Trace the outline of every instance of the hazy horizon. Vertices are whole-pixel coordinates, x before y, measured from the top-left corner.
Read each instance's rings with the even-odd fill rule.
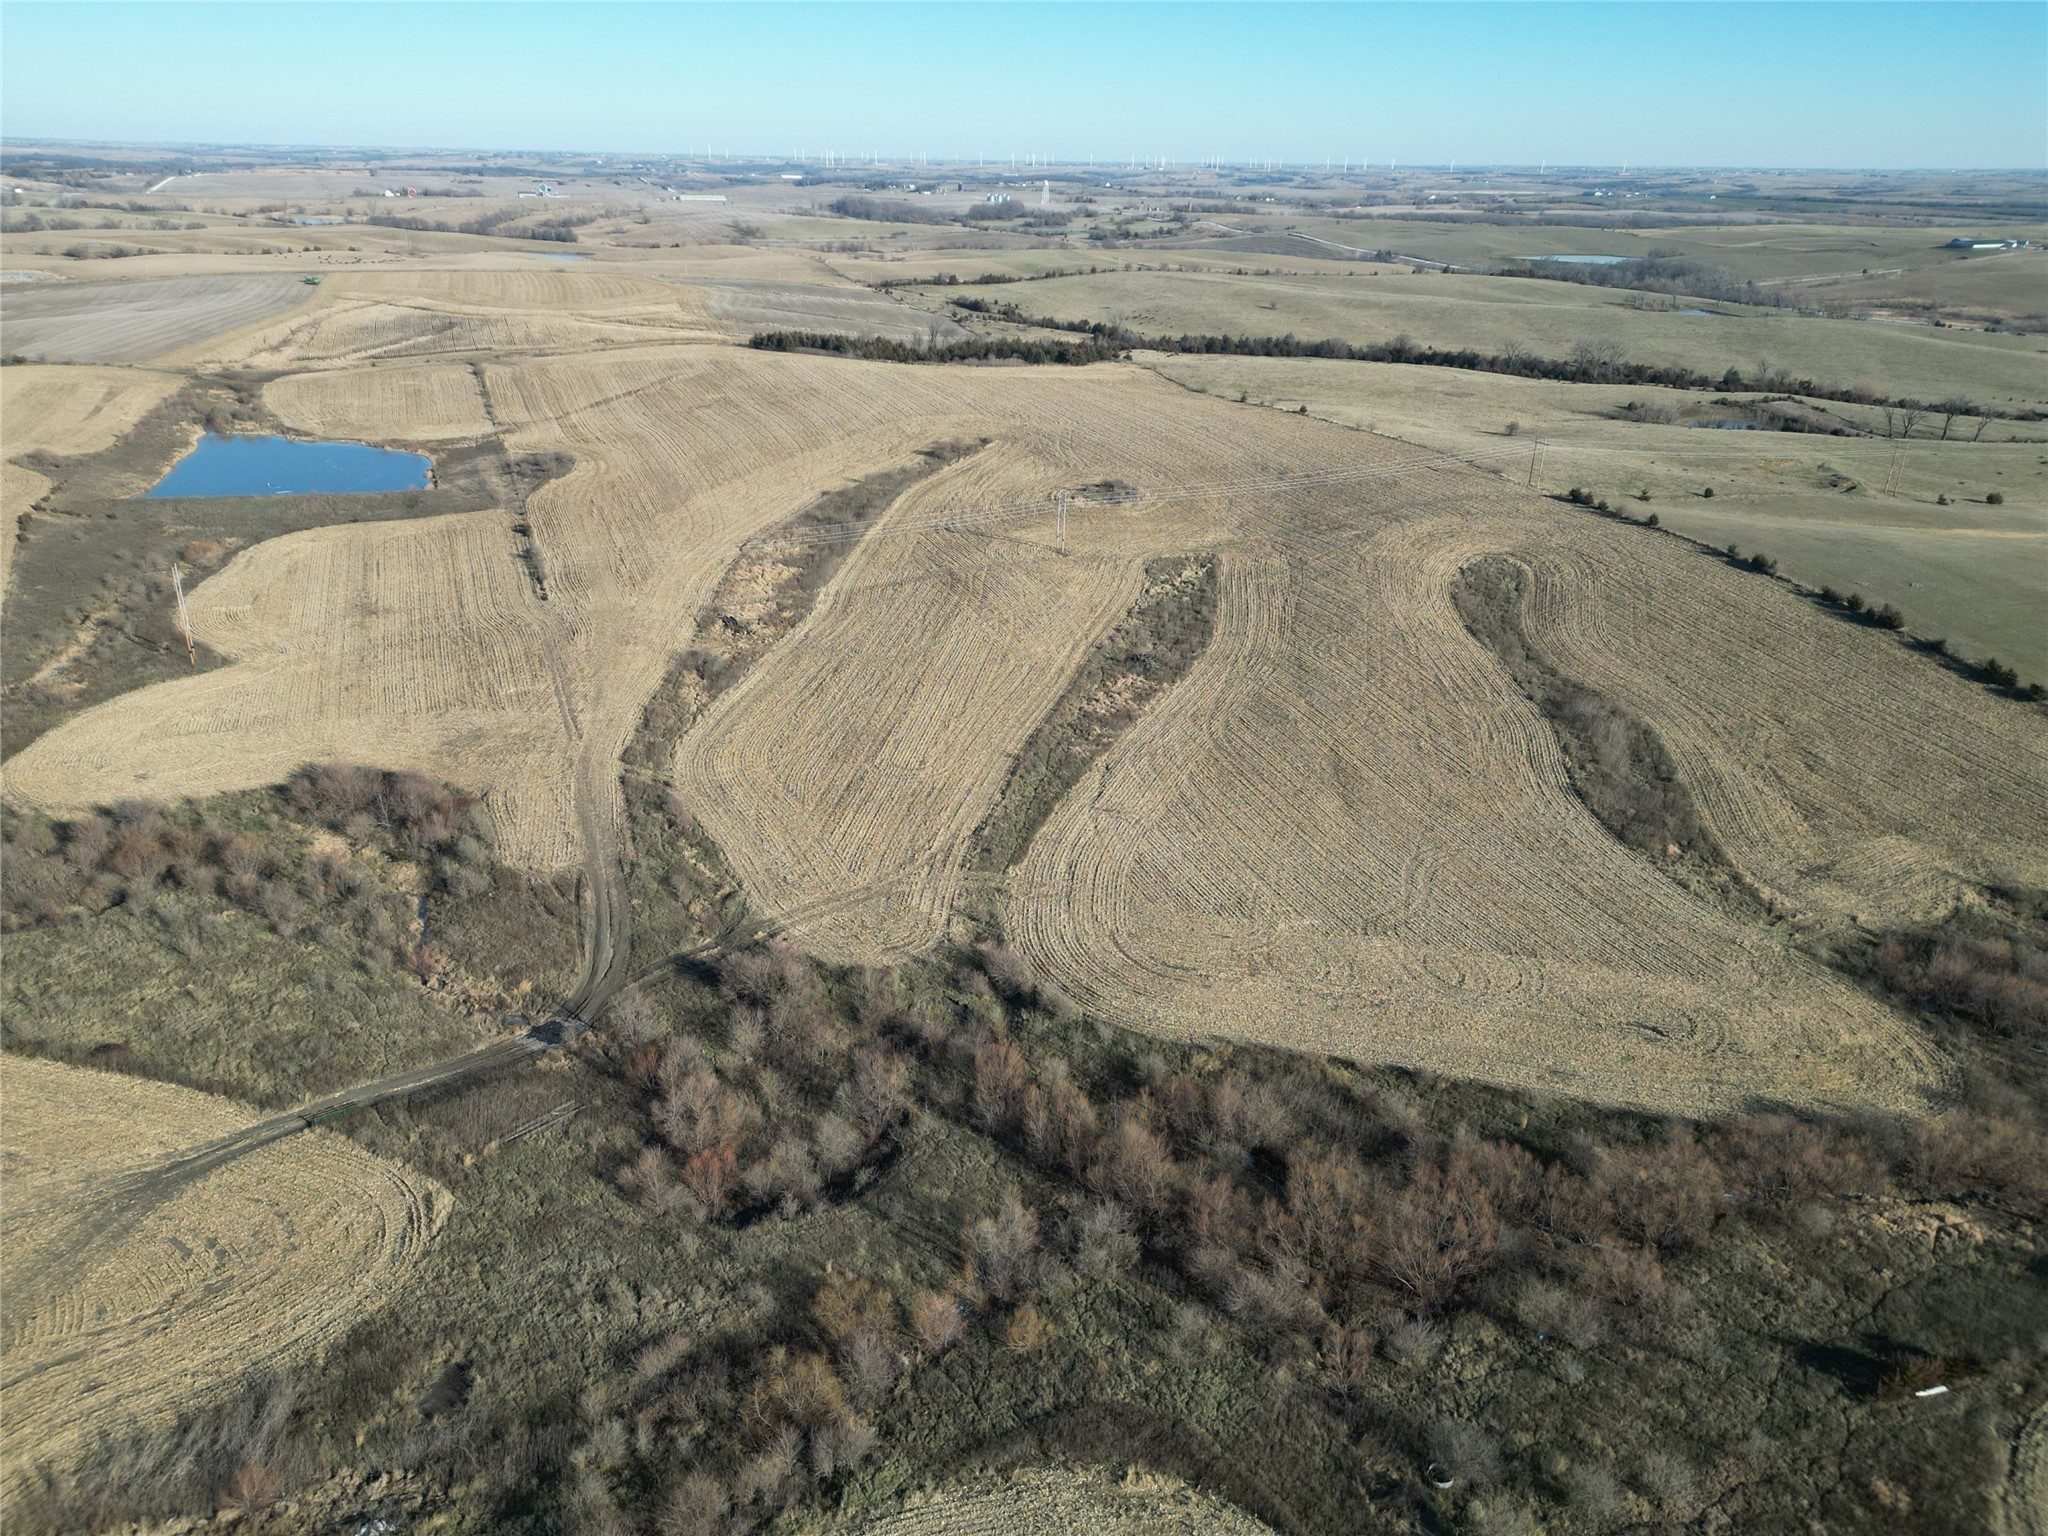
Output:
[[[1371,164],[1810,170],[2039,170],[2048,167],[2048,8],[2025,4],[1324,5],[903,6],[51,4],[12,0],[0,9],[0,132],[8,141],[615,154],[724,154],[1007,162],[1012,154],[1115,166],[1139,160]]]

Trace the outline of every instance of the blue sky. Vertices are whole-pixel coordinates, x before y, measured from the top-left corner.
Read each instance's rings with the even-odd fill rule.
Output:
[[[1872,167],[2042,167],[2048,164],[2048,5],[1912,4],[964,5],[52,4],[0,3],[0,133],[119,140],[647,151],[700,149],[958,154],[1319,160],[1327,156],[1425,162]]]

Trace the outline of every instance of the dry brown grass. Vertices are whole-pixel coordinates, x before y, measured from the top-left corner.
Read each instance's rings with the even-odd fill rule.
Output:
[[[110,1185],[161,1156],[240,1129],[255,1117],[231,1102],[176,1087],[10,1056],[5,1067],[7,1114],[0,1126],[0,1161],[8,1186],[5,1222],[4,1407],[8,1428],[4,1485],[15,1485],[38,1463],[59,1467],[103,1437],[163,1422],[179,1411],[231,1391],[244,1374],[277,1365],[339,1335],[393,1296],[446,1215],[448,1196],[439,1186],[324,1134],[303,1135],[233,1163],[110,1226],[100,1218]]]
[[[1056,1531],[1077,1536],[1270,1536],[1271,1528],[1231,1505],[1201,1493],[1167,1475],[1132,1468],[1120,1474],[1099,1467],[1023,1469],[910,1497],[900,1509],[848,1526],[848,1536],[1023,1536],[1027,1533]]]
[[[180,379],[172,374],[111,367],[15,366],[0,370],[0,457],[7,461],[0,464],[0,594],[4,592],[11,570],[19,518],[51,487],[49,478],[12,461],[39,449],[62,456],[88,454],[108,447],[180,386]]]

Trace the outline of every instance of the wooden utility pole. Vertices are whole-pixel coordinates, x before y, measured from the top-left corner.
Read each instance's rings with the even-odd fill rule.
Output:
[[[1532,455],[1526,483],[1527,488],[1532,490],[1536,488],[1538,464],[1542,442],[1538,439],[1532,443]]]
[[[196,669],[196,646],[191,625],[186,598],[183,586],[180,566],[174,562],[172,577],[178,617],[188,653],[188,663]]]
[[[1056,546],[1063,555],[1066,550],[1066,542],[1069,495],[1066,490],[1062,489],[1055,493],[1056,511]]]

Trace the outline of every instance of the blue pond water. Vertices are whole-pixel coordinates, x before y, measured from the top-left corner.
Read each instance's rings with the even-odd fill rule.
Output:
[[[427,456],[348,442],[305,441],[272,435],[222,436],[209,432],[145,495],[151,498],[244,496],[319,492],[332,493],[388,492],[427,487],[431,465]]]
[[[1530,258],[1536,262],[1550,262],[1562,264],[1589,265],[1612,265],[1628,263],[1639,258],[1627,256],[1588,254],[1563,254],[1559,255],[1543,255]]]

